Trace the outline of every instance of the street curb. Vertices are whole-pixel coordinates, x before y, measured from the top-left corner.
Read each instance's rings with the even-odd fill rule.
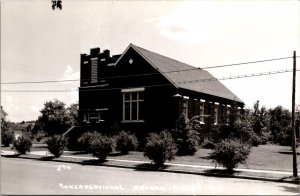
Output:
[[[290,183],[295,184],[299,184],[299,181],[295,180],[288,180],[281,178],[264,177],[254,176],[238,175],[234,175],[215,173],[211,173],[200,171],[189,171],[178,169],[153,169],[141,166],[137,167],[137,165],[132,166],[119,164],[112,164],[106,163],[108,162],[94,164],[86,162],[70,160],[63,160],[62,161],[63,157],[59,158],[55,158],[47,160],[42,160],[43,156],[35,155],[31,155],[27,156],[22,155],[17,157],[15,156],[11,156],[1,155],[2,157],[13,158],[17,158],[34,160],[45,161],[51,161],[55,162],[70,163],[82,165],[100,166],[111,167],[129,169],[141,170],[157,172],[164,172],[173,173],[186,174],[199,175],[211,177],[233,178],[252,180],[256,180],[273,182]],[[89,160],[88,157],[87,156],[87,160]],[[90,160],[94,160],[95,159],[90,159]],[[76,158],[71,158],[74,159]]]

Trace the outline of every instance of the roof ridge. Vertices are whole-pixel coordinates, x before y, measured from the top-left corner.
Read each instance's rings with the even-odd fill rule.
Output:
[[[177,60],[171,58],[143,48],[130,43],[128,47],[133,49],[137,52],[149,63],[170,81],[176,88],[180,88],[199,92],[231,100],[235,100],[241,102],[243,101],[232,92],[217,78],[208,71],[200,68],[195,67]],[[194,83],[182,83],[185,79],[194,80],[199,80],[205,78],[205,77],[212,78],[216,79],[216,81],[207,83],[208,84],[202,85]],[[180,73],[178,74],[174,72]]]
[[[153,53],[153,52],[147,50],[140,47],[134,45],[130,43],[129,47],[131,47],[138,53],[147,61],[149,61],[147,62],[153,66],[153,68],[154,68],[159,72],[172,84],[177,88],[178,88],[178,85],[174,83],[172,79],[167,76],[157,65],[148,58],[147,58],[143,52],[144,51],[140,51],[140,49],[146,50],[147,51]],[[156,54],[155,52],[154,54]]]
[[[133,44],[131,42],[130,45],[138,49],[141,49],[154,54],[160,56],[164,58],[166,58],[170,60],[175,61],[179,63],[183,64],[187,66],[190,66],[192,68],[196,68],[202,70],[202,68],[193,66],[178,60],[172,58],[164,55],[158,54],[160,53],[154,52],[149,50]]]

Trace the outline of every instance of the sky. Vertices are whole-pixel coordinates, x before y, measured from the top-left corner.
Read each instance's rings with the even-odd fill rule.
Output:
[[[130,43],[152,51],[186,63],[196,67],[206,67],[263,60],[286,57],[292,57],[295,50],[300,57],[300,2],[295,0],[235,1],[224,0],[210,1],[164,1],[150,0],[146,1],[120,0],[62,0],[63,10],[52,10],[50,0],[0,0],[1,4],[1,104],[8,114],[7,119],[11,121],[18,122],[37,119],[45,102],[56,99],[63,101],[67,106],[73,103],[78,103],[78,93],[79,81],[59,83],[25,84],[3,84],[9,82],[46,81],[52,80],[79,79],[80,69],[80,54],[89,52],[91,48],[99,47],[103,50],[108,48],[113,55],[123,53]],[[260,99],[260,105],[270,108],[279,105],[291,110],[292,94],[292,72],[278,74],[220,81],[241,99],[245,102],[245,107],[250,109],[256,101]],[[293,62],[292,58],[288,59],[220,68],[211,69],[207,70],[217,78],[247,74],[292,69]],[[299,89],[296,93],[296,104],[300,104],[300,94]],[[73,90],[70,92],[44,92],[54,90]],[[300,74],[298,70],[297,89],[300,85]],[[19,92],[28,90],[32,92]]]

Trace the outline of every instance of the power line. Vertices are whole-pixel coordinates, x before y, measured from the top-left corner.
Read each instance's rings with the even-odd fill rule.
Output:
[[[70,82],[79,81],[79,79],[75,79],[71,80],[56,80],[40,81],[29,81],[25,82],[27,81],[23,82],[22,81],[20,82],[3,82],[0,84],[32,84],[47,83],[55,83],[66,82]]]
[[[263,76],[280,74],[285,73],[291,72],[294,70],[288,69],[286,70],[280,70],[265,72],[257,73],[247,74],[232,76],[217,78],[210,78],[198,80],[192,80],[177,82],[173,82],[176,84],[187,84],[205,82],[211,82],[221,80],[231,80],[236,79],[249,78]],[[79,90],[77,89],[64,89],[62,90],[4,90],[1,92],[37,92],[35,93],[44,92],[58,93],[65,92],[75,92]],[[99,91],[118,90],[122,89],[124,88],[120,88],[116,87],[116,88],[95,89],[80,89],[83,91]],[[169,86],[174,85],[170,83],[168,84],[150,85],[144,86],[145,88],[154,87],[158,87]],[[296,70],[297,72],[300,71],[300,70]]]
[[[198,67],[188,69],[176,70],[163,72],[157,73],[136,74],[128,75],[123,75],[107,77],[102,77],[96,79],[100,80],[111,79],[120,78],[135,77],[140,76],[144,76],[155,75],[163,73],[169,73],[180,72],[198,70],[202,70],[227,67],[233,66],[250,64],[267,62],[281,60],[292,58],[294,57],[282,57],[280,58],[268,59],[264,60],[252,61],[240,63],[228,64],[215,66],[211,66],[202,68]],[[79,79],[71,79],[67,80],[58,80],[38,81],[30,81],[10,82],[4,82],[0,83],[1,84],[7,85],[16,84],[32,84],[51,83],[70,82],[80,81],[81,80]],[[81,79],[82,81],[86,81],[91,79]],[[295,57],[298,58],[300,57],[300,56]]]
[[[263,60],[253,61],[241,63],[230,64],[226,65],[213,66],[201,68],[204,69],[209,69],[218,68],[232,66],[242,65],[249,64],[260,63],[274,61],[278,60],[282,60],[292,58],[294,57],[281,57],[283,58],[278,58]]]

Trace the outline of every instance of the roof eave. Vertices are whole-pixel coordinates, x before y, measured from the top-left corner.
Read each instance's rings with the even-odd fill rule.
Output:
[[[167,75],[155,66],[155,64],[151,62],[148,58],[143,55],[143,53],[138,50],[135,46],[136,45],[130,44],[131,47],[140,55],[154,68],[164,76],[170,83],[178,89],[179,87],[176,83],[171,80]]]
[[[178,87],[179,90],[191,91],[197,93],[199,93],[211,96],[216,97],[230,101],[234,101],[239,103],[241,104],[245,104],[240,98],[235,95],[236,99],[232,99],[228,98],[215,95],[202,92],[193,90],[186,88],[182,87]]]
[[[174,83],[168,76],[155,66],[154,63],[151,62],[148,58],[143,55],[143,53],[138,50],[135,46],[136,45],[134,45],[130,43],[128,47],[125,50],[117,61],[116,60],[115,66],[117,66],[117,65],[120,61],[130,48],[132,48],[134,50],[147,61],[150,65],[164,76],[174,87],[178,89],[180,87]]]

